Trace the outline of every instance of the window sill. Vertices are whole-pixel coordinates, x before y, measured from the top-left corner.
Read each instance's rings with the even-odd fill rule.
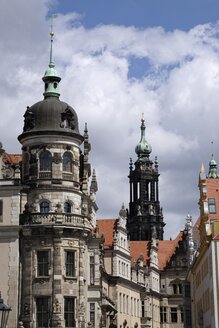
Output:
[[[34,278],[34,282],[37,283],[43,284],[49,281],[50,280],[50,276],[38,276]]]
[[[77,277],[75,276],[68,276],[64,275],[63,277],[65,281],[67,281],[71,283],[76,282],[77,281]]]

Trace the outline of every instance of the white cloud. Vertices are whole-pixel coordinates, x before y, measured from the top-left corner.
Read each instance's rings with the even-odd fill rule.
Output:
[[[144,112],[147,126],[146,135],[153,148],[151,158],[158,154],[160,166],[160,196],[165,216],[167,236],[177,234],[178,230],[183,227],[188,210],[198,216],[198,208],[197,203],[199,194],[197,187],[199,168],[202,161],[208,162],[210,154],[210,141],[214,139],[216,145],[218,140],[217,130],[219,95],[218,91],[219,81],[218,38],[219,24],[200,25],[187,32],[177,30],[172,32],[167,32],[161,27],[140,29],[129,27],[111,25],[107,26],[102,25],[86,30],[80,22],[80,16],[74,12],[67,15],[59,15],[55,22],[56,35],[54,47],[56,66],[62,78],[60,86],[62,99],[70,103],[78,113],[81,133],[85,122],[88,123],[90,138],[92,143],[91,162],[96,169],[99,186],[98,196],[100,217],[116,217],[123,200],[128,207],[129,188],[127,176],[128,172],[129,156],[136,158],[134,149],[140,138],[140,114]],[[16,152],[20,149],[15,137],[22,131],[23,117],[26,106],[42,99],[43,85],[41,78],[47,66],[49,55],[49,40],[48,36],[49,22],[45,19],[49,9],[46,1],[20,0],[18,6],[15,1],[9,3],[5,0],[0,13],[0,52],[1,134],[1,140],[8,151]],[[131,58],[145,58],[148,62],[148,70],[143,77],[129,77]],[[13,127],[13,131],[8,134],[9,127]]]

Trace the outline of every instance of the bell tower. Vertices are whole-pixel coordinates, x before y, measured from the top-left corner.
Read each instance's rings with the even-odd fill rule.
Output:
[[[165,224],[163,220],[162,208],[160,207],[159,196],[159,187],[158,182],[159,178],[158,163],[156,156],[154,163],[150,160],[150,155],[152,148],[145,138],[145,121],[142,116],[141,123],[141,138],[135,149],[135,151],[138,157],[133,166],[132,158],[130,161],[130,170],[129,174],[130,190],[130,197],[128,218],[127,222],[127,226],[131,240],[152,240],[152,234],[156,234],[156,238],[163,241],[163,228]]]

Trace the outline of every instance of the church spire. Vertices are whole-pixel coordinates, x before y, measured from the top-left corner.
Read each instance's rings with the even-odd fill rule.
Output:
[[[208,178],[218,178],[219,176],[217,172],[217,163],[214,158],[213,154],[212,153],[212,157],[209,163],[209,169]]]
[[[53,47],[54,37],[53,24],[53,20],[56,16],[53,15],[51,18],[52,22],[51,24],[50,37],[50,51],[49,64],[47,69],[45,73],[43,78],[42,78],[45,84],[45,90],[44,94],[43,94],[45,98],[52,96],[59,97],[60,95],[58,88],[58,85],[61,80],[61,78],[59,77],[55,67],[55,64],[53,56]]]
[[[141,137],[140,141],[137,145],[135,149],[135,151],[139,158],[145,157],[149,157],[150,153],[151,153],[152,149],[151,145],[146,141],[145,136],[145,122],[143,114],[142,113],[141,126]]]

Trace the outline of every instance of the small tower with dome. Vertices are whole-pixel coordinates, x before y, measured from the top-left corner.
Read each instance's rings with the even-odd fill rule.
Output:
[[[94,175],[91,188],[89,188],[91,172],[89,160],[90,147],[87,124],[83,136],[79,132],[77,115],[74,109],[68,104],[60,100],[59,85],[61,79],[56,70],[53,55],[53,31],[51,31],[51,44],[49,65],[43,77],[44,87],[44,99],[27,108],[24,117],[24,123],[23,132],[19,135],[18,139],[22,145],[22,180],[20,226],[21,282],[21,319],[25,328],[38,327],[82,327],[87,321],[88,286],[91,282],[87,259],[93,255],[98,265],[99,238],[93,239],[93,232],[96,227],[96,212],[97,208],[95,195],[97,190],[96,174]],[[95,283],[99,284],[100,275],[98,266]],[[89,242],[92,242],[94,255],[89,248]]]

